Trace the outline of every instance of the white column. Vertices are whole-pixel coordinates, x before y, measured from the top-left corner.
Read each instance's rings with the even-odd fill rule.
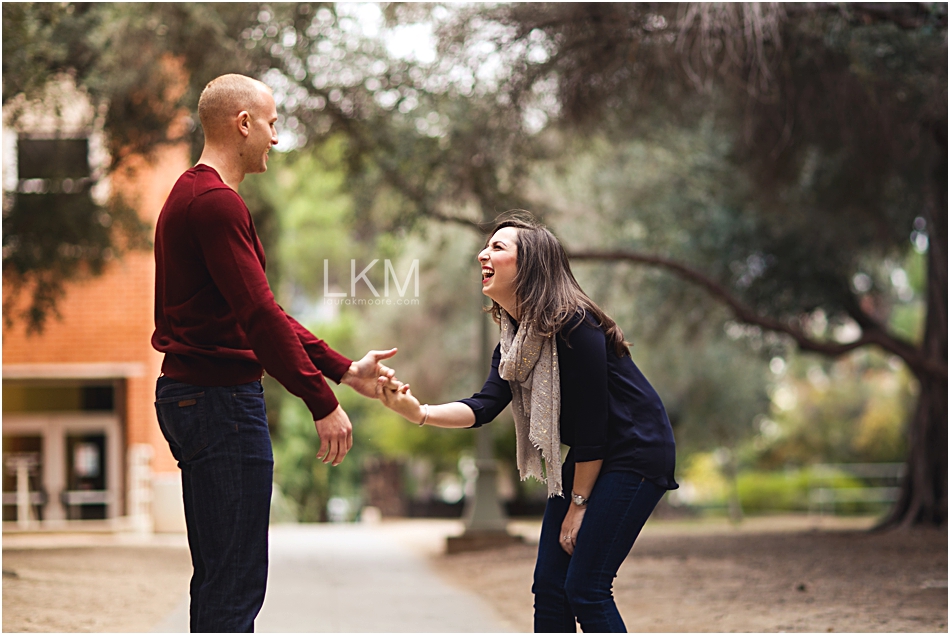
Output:
[[[66,489],[67,482],[66,476],[65,434],[62,423],[51,417],[43,427],[43,477],[42,482],[47,491],[48,499],[44,515],[44,521],[61,521],[66,519],[66,511],[61,500],[61,495]]]
[[[126,512],[131,522],[132,527],[141,532],[149,532],[153,531],[152,514],[152,481],[151,462],[153,455],[153,447],[149,444],[132,444],[128,450],[127,503]]]
[[[108,496],[106,510],[106,518],[114,518],[120,514],[121,488],[122,475],[120,450],[121,444],[118,420],[116,419],[108,424],[105,429],[105,449],[106,459],[103,466],[106,470],[105,481],[105,486],[108,491]]]
[[[29,477],[30,467],[36,463],[30,457],[24,456],[18,457],[12,457],[9,462],[15,466],[17,482],[17,493],[16,497],[17,509],[17,523],[19,527],[24,529],[30,526],[32,518],[32,512],[30,502]]]

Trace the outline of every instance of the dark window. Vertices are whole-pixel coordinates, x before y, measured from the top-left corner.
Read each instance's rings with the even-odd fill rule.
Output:
[[[74,179],[90,177],[90,170],[88,160],[88,139],[31,139],[22,137],[17,140],[18,160],[17,171],[19,180],[42,178],[49,179]]]
[[[101,433],[86,434],[68,435],[66,439],[68,484],[67,482],[68,499],[64,500],[67,510],[67,518],[73,520],[106,519],[106,505],[96,495],[106,494],[106,436]],[[83,494],[93,495],[89,498],[82,498]]]
[[[114,408],[114,390],[112,386],[86,386],[82,388],[82,410],[87,411],[112,411]]]
[[[115,390],[112,384],[85,385],[27,384],[7,380],[3,382],[3,413],[30,412],[95,411],[115,411]]]

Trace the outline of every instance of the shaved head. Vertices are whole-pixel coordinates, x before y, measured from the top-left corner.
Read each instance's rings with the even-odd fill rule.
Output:
[[[257,80],[238,74],[227,74],[218,77],[209,82],[200,95],[198,106],[198,113],[206,139],[214,139],[226,128],[228,123],[242,111],[255,112],[262,103],[263,94],[272,92],[265,84]]]

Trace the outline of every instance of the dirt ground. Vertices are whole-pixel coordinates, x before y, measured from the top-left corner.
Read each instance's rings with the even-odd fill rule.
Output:
[[[946,530],[870,533],[865,530],[817,529],[754,521],[737,530],[725,525],[706,526],[650,521],[620,571],[613,587],[618,606],[629,632],[948,632],[948,567]],[[533,597],[530,591],[536,546],[527,544],[496,551],[440,556],[434,560],[439,572],[458,586],[477,592],[519,629],[530,633]]]
[[[650,521],[615,580],[615,596],[630,632],[948,632],[947,530],[920,530],[879,534],[866,532],[870,520],[749,519],[736,529],[723,522]],[[44,538],[40,546],[5,534],[3,549],[3,632],[140,632],[153,630],[183,599],[191,569],[183,535],[163,544],[105,544],[104,538],[78,543],[74,537],[59,545]],[[530,591],[538,523],[512,523],[513,531],[527,536],[526,544],[500,550],[439,556],[445,535],[422,532],[413,546],[426,554],[436,571],[450,584],[482,595],[515,629],[530,633],[533,597]],[[415,536],[410,524],[393,528]]]
[[[190,557],[187,548],[162,546],[81,546],[35,549],[3,549],[2,632],[150,632],[181,600],[191,574]]]

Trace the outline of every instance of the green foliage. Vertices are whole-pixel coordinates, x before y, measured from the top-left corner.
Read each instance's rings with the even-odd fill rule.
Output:
[[[194,114],[200,91],[209,80],[228,71],[257,75],[266,65],[267,53],[245,43],[254,41],[254,28],[277,11],[292,17],[316,9],[311,5],[279,5],[274,10],[261,3],[62,3],[8,3],[3,6],[3,90],[4,122],[8,129],[29,134],[23,123],[37,111],[64,109],[68,104],[55,104],[52,95],[61,84],[75,85],[90,102],[94,120],[83,123],[85,129],[102,132],[112,163],[85,183],[87,189],[113,170],[130,168],[125,158],[136,153],[148,157],[157,146],[188,141],[196,155],[203,139]],[[136,217],[134,200],[123,200],[116,192],[104,207],[74,196],[64,207],[48,195],[3,193],[3,271],[9,287],[5,294],[4,317],[8,325],[15,319],[25,321],[30,331],[39,331],[64,293],[64,284],[83,275],[99,275],[109,259],[118,258],[128,249],[148,249],[150,228]],[[27,297],[25,309],[14,310]]]
[[[728,248],[737,222],[727,205],[732,195],[743,188],[742,179],[729,169],[729,141],[705,122],[694,128],[669,126],[657,120],[657,131],[634,140],[611,140],[602,136],[580,137],[552,133],[545,143],[558,149],[548,160],[534,162],[527,190],[570,250],[626,248],[641,251],[657,251],[685,259],[703,258],[709,268],[716,266],[712,255]],[[573,270],[582,287],[620,324],[632,346],[632,356],[656,387],[670,414],[681,456],[722,446],[735,448],[756,434],[755,419],[768,412],[768,351],[780,347],[741,335],[727,336],[728,315],[688,284],[675,278],[623,265],[576,263]]]
[[[871,353],[858,353],[835,363],[807,357],[795,360],[773,391],[773,412],[770,419],[762,420],[760,427],[763,433],[756,462],[759,466],[776,468],[789,465],[807,465],[814,462],[846,463],[851,462],[893,462],[902,460],[906,453],[907,443],[905,430],[914,399],[914,388],[911,377],[899,366],[891,368],[887,359]]]
[[[282,404],[280,422],[280,435],[274,442],[275,468],[275,479],[283,494],[295,502],[298,513],[298,520],[308,522],[320,521],[325,518],[326,503],[330,496],[330,468],[316,459],[319,442],[311,416],[304,403],[298,399],[289,399]]]
[[[858,478],[838,468],[807,466],[807,467],[772,470],[745,469],[740,471],[736,479],[736,488],[743,514],[831,511],[827,506],[823,511],[817,506],[816,493],[818,489],[851,490],[877,486],[881,483]],[[682,466],[680,479],[689,490],[686,502],[699,509],[717,511],[726,507],[730,488],[713,453],[695,453]],[[838,503],[835,507],[835,513],[864,513],[881,511],[881,503]]]
[[[459,369],[466,378],[473,376],[471,363],[454,366],[452,358],[471,359],[473,327],[454,335],[446,323],[454,319],[473,325],[479,309],[474,301],[456,317],[458,276],[470,277],[474,296],[478,278],[469,262],[457,258],[451,245],[460,237],[430,241],[394,234],[378,234],[379,241],[357,239],[353,231],[352,198],[345,189],[338,145],[331,141],[312,153],[295,152],[273,155],[268,173],[249,177],[241,189],[260,227],[261,209],[272,211],[268,274],[280,302],[298,319],[337,350],[356,359],[372,348],[401,347],[400,353],[390,363],[424,400],[435,402],[469,395],[476,389],[471,379],[459,380]],[[359,499],[364,460],[377,455],[406,461],[426,459],[437,473],[456,473],[459,456],[472,446],[472,432],[416,427],[379,405],[342,386],[335,390],[354,427],[354,447],[341,465],[333,469],[314,460],[320,442],[305,406],[272,380],[266,387],[276,458],[276,479],[286,496],[295,502],[302,520],[319,520],[330,495]],[[407,271],[405,253],[416,254],[426,244],[430,246],[421,266],[419,306],[329,306],[324,303],[324,260],[328,260],[330,290],[350,292],[350,259],[356,259],[361,268],[372,259],[391,257],[400,276]],[[381,265],[370,276],[382,294]],[[372,295],[361,281],[357,292],[363,297]],[[420,329],[420,319],[432,320],[429,330]],[[451,387],[470,382],[461,393]]]
[[[2,7],[3,51],[2,74],[4,106],[14,96],[23,93],[32,98],[40,96],[49,81],[59,73],[78,67],[85,70],[89,63],[88,54],[79,54],[77,50],[86,30],[97,20],[88,13],[86,4],[54,3],[12,3]]]
[[[738,476],[738,489],[743,511],[750,513],[782,511],[809,511],[809,492],[820,486],[828,488],[859,488],[863,485],[860,480],[840,472],[835,472],[831,474],[821,473],[808,469],[779,472],[744,472]],[[862,511],[856,508],[852,511]]]

